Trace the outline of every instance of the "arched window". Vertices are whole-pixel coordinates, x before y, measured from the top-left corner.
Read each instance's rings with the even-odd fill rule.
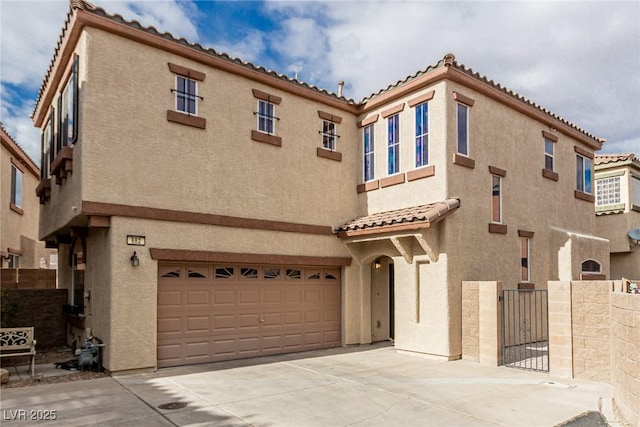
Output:
[[[582,263],[581,268],[581,272],[584,273],[601,273],[601,266],[597,261],[593,260],[587,260]]]

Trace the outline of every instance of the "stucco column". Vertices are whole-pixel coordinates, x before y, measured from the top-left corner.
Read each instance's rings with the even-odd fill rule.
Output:
[[[479,300],[479,361],[481,365],[490,366],[497,366],[502,365],[502,282],[478,282]]]
[[[571,283],[567,281],[548,281],[549,341],[549,358],[550,372],[552,375],[573,378],[573,346],[572,323],[571,298]]]

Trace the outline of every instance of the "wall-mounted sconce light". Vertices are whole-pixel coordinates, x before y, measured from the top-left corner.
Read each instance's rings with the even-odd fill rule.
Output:
[[[374,268],[377,270],[381,269],[381,262],[379,258],[374,261]]]
[[[131,265],[134,267],[136,267],[140,265],[140,262],[136,252],[135,250],[130,258]]]

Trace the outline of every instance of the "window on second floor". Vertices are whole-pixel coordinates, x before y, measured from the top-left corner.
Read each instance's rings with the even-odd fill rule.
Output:
[[[399,157],[400,153],[399,148],[400,148],[399,135],[399,114],[395,114],[387,118],[388,130],[388,174],[391,175],[400,172],[400,161]]]
[[[58,100],[57,117],[57,148],[55,153],[49,154],[53,158],[64,146],[72,146],[76,143],[78,135],[78,57],[76,57],[72,65],[72,70],[66,85],[60,93]]]
[[[502,223],[502,178],[497,175],[491,175],[492,179],[492,223]]]
[[[20,209],[22,206],[22,171],[18,169],[15,165],[11,165],[11,203]]]
[[[619,204],[622,202],[621,195],[621,185],[620,176],[601,178],[596,180],[596,206],[602,206]]]
[[[469,149],[468,130],[469,126],[468,119],[468,112],[469,108],[465,104],[457,103],[457,153],[465,156],[469,156]]]
[[[276,119],[275,114],[275,106],[273,103],[261,100],[258,100],[258,110],[257,114],[258,126],[258,130],[271,135],[275,135],[275,123]]]
[[[551,140],[545,137],[544,141],[545,159],[544,165],[544,169],[551,171],[554,171],[554,157],[555,143]]]
[[[520,282],[530,282],[530,237],[520,237],[521,253],[521,271]]]
[[[428,135],[429,131],[428,110],[428,103],[425,103],[415,106],[415,121],[416,157],[416,167],[420,167],[429,165],[429,152]]]
[[[176,75],[176,88],[174,92],[176,96],[176,110],[190,115],[197,115],[197,99],[199,98],[197,94],[197,83],[195,80],[184,77],[185,76]]]
[[[592,162],[590,158],[577,154],[576,157],[576,189],[581,192],[589,194],[592,194]]]
[[[374,161],[374,140],[373,125],[369,125],[363,128],[364,152],[364,181],[369,181],[375,179],[375,174],[374,170],[375,166]]]
[[[322,139],[322,146],[326,149],[332,151],[336,151],[336,142],[337,138],[336,129],[336,123],[328,120],[323,120]]]
[[[53,160],[51,155],[54,142],[53,127],[53,118],[54,114],[52,109],[48,122],[42,131],[41,140],[41,179],[47,179],[50,175],[50,165]]]
[[[631,202],[631,209],[637,209],[640,205],[640,178],[632,174],[631,185],[631,192],[630,196]]]

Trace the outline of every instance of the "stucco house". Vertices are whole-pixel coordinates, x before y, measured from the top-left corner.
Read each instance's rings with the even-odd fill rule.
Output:
[[[640,160],[633,152],[623,154],[604,154],[596,155],[595,160],[596,219],[597,234],[608,239],[610,243],[610,279],[629,279],[640,280],[640,242],[635,239],[636,235],[630,230],[640,230]]]
[[[41,198],[40,238],[60,250],[59,285],[73,288],[71,305],[77,307],[73,340],[90,333],[104,340],[104,366],[110,373],[393,340],[396,348],[451,360],[461,356],[461,285],[463,280],[501,280],[505,287],[545,288],[547,280],[579,280],[585,260],[595,261],[608,278],[608,240],[595,236],[593,158],[604,141],[458,63],[453,55],[360,101],[330,92],[111,14],[84,1],[74,0],[32,116],[43,135],[43,163],[49,167],[37,192]]]
[[[38,199],[34,196],[35,190],[40,182],[40,170],[36,164],[0,122],[0,264],[0,268],[25,268],[34,269],[55,267],[57,263],[55,251],[48,250],[38,237],[39,219],[39,212]]]

